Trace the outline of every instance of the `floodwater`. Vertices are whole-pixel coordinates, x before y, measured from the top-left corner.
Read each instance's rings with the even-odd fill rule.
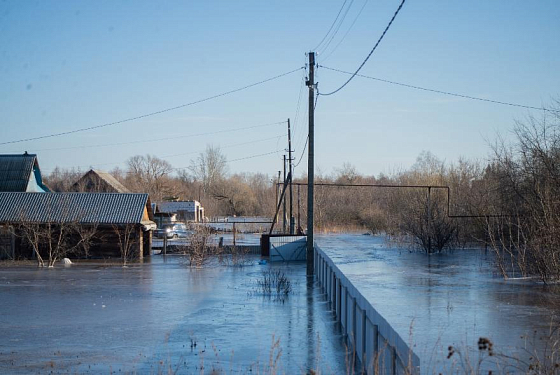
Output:
[[[260,258],[253,257],[247,266],[211,266],[201,269],[190,269],[181,256],[155,256],[143,264],[135,264],[127,268],[91,263],[82,263],[66,267],[59,264],[53,269],[38,269],[32,266],[0,267],[0,373],[147,373],[158,374],[179,369],[178,373],[209,373],[216,368],[228,373],[305,373],[310,368],[320,368],[323,373],[346,373],[345,352],[340,335],[323,296],[313,282],[308,285],[303,263],[284,265],[257,264]],[[290,279],[294,292],[283,302],[256,293],[256,282],[269,268],[280,269]],[[272,340],[280,340],[276,346]]]
[[[220,369],[227,373],[305,373],[308,368],[320,368],[323,373],[346,373],[346,357],[342,337],[323,294],[313,282],[308,284],[303,263],[258,265],[259,257],[252,257],[249,265],[242,267],[212,265],[202,269],[190,269],[182,256],[154,256],[145,263],[123,267],[89,262],[66,267],[59,264],[55,269],[38,269],[32,266],[1,266],[0,274],[0,373],[167,373],[169,369],[188,374]],[[422,373],[450,373],[449,368],[457,368],[458,354],[446,359],[450,344],[460,350],[468,365],[476,366],[478,358],[477,342],[480,337],[487,337],[493,342],[495,351],[523,359],[529,356],[523,347],[542,349],[544,342],[537,339],[548,332],[560,309],[560,293],[557,286],[549,287],[527,280],[504,280],[495,273],[492,254],[479,249],[461,250],[430,256],[386,245],[384,238],[354,234],[317,235],[317,243],[420,357]],[[271,269],[282,269],[292,282],[294,291],[284,303],[256,294],[256,281],[262,278],[262,272]],[[246,236],[246,241],[255,242],[252,236]],[[486,359],[481,367],[490,368]],[[273,338],[281,341],[274,346]]]
[[[552,321],[557,325],[557,317],[560,310],[560,291],[558,286],[548,287],[535,281],[523,280],[504,280],[495,272],[492,253],[483,249],[458,250],[433,256],[388,246],[383,237],[354,234],[320,235],[315,239],[318,244],[407,343],[412,343],[413,351],[420,357],[422,372],[427,373],[438,372],[450,366],[451,362],[459,358],[456,354],[447,360],[448,346],[453,346],[469,357],[469,362],[474,366],[479,359],[477,344],[479,337],[490,338],[495,353],[505,353],[519,359],[527,360],[530,356],[523,348],[542,350],[546,342],[538,338],[548,334]]]

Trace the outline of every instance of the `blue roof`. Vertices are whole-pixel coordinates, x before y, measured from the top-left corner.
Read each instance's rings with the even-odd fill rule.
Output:
[[[37,184],[41,189],[48,192],[50,190],[45,186],[43,184],[36,154],[25,154],[8,154],[0,155],[0,192],[23,192],[27,191],[29,181],[33,172],[35,176]]]
[[[119,193],[0,193],[0,223],[15,223],[24,221],[36,223],[57,222],[78,222],[84,224],[141,224],[145,208],[148,209],[149,216],[152,208],[148,206],[149,199],[147,194]]]

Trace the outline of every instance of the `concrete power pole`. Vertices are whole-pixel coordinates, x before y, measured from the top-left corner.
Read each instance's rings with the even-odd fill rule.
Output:
[[[275,210],[277,206],[278,208],[279,200],[279,191],[280,187],[279,184],[281,175],[281,171],[278,171],[278,174],[276,186],[276,205]],[[279,219],[278,218],[278,214],[277,214],[275,219],[275,223],[278,224]]]
[[[315,52],[309,52],[309,75],[308,80],[306,83],[309,89],[309,108],[308,112],[309,116],[308,145],[308,191],[307,214],[307,275],[314,275],[314,108],[314,95],[315,85],[314,78],[315,56]]]
[[[293,191],[292,184],[293,178],[292,171],[293,173],[292,166],[292,161],[293,161],[292,157],[291,134],[290,119],[288,119],[288,151],[289,155],[288,159],[289,167],[289,174],[290,178],[289,185],[289,232],[292,236],[295,232],[295,223],[293,213]]]

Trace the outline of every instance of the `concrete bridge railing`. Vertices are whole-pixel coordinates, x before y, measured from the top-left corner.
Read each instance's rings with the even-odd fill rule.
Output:
[[[326,254],[315,244],[315,255],[314,260],[315,274],[326,294],[332,310],[341,326],[343,333],[346,337],[349,349],[359,358],[363,369],[368,374],[419,374],[420,361],[406,343],[390,325],[375,309]]]

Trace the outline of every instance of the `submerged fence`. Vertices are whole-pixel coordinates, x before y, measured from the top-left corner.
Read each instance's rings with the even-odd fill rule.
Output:
[[[344,274],[324,252],[315,244],[315,255],[314,259],[315,273],[326,294],[337,320],[341,325],[342,330],[347,339],[349,348],[359,359],[366,374],[419,374],[420,360],[398,334],[380,314],[375,310],[371,304],[348,279]]]

